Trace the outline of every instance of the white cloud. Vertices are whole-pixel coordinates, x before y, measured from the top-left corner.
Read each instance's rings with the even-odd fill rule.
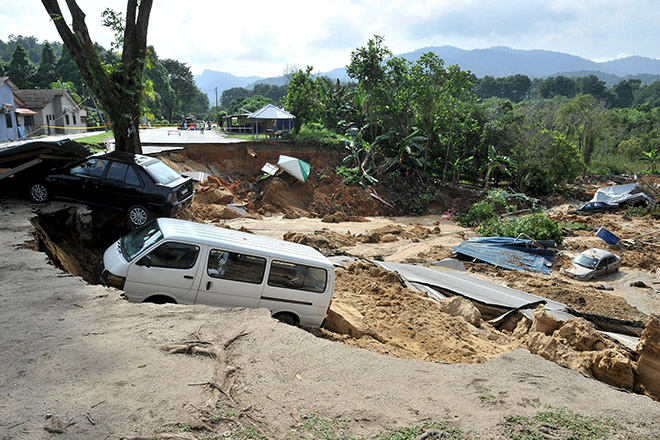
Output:
[[[289,66],[313,65],[315,71],[325,71],[346,65],[350,60],[350,52],[366,43],[375,34],[384,36],[386,45],[396,54],[432,45],[451,45],[466,49],[502,46],[524,49],[544,49],[564,52],[592,59],[614,59],[625,53],[660,58],[660,9],[650,0],[513,0],[505,2],[485,0],[319,0],[312,2],[301,0],[235,2],[162,0],[154,0],[149,29],[148,43],[154,46],[160,58],[174,58],[189,65],[197,75],[207,68],[239,75],[279,76]],[[60,40],[41,2],[33,0],[7,3],[0,14],[1,39],[6,40],[9,34],[33,35],[41,40]],[[92,38],[108,48],[113,34],[101,25],[100,14],[107,6],[124,13],[126,0],[78,0],[80,7],[85,11]]]

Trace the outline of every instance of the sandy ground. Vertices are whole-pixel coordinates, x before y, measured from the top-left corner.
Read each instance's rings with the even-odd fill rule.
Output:
[[[564,407],[584,414],[610,416],[628,425],[632,436],[660,437],[660,404],[644,396],[627,393],[568,369],[519,348],[489,360],[481,359],[474,364],[434,362],[398,358],[348,346],[272,320],[264,310],[229,310],[196,306],[163,306],[131,304],[122,299],[118,291],[90,285],[50,265],[44,255],[25,246],[31,239],[33,206],[19,200],[0,200],[0,327],[0,372],[0,439],[181,438],[315,438],[305,423],[312,415],[344,426],[344,431],[365,438],[376,438],[383,428],[416,424],[431,420],[444,421],[480,438],[504,438],[502,422],[511,414],[531,415],[547,405]],[[362,234],[364,229],[396,221],[392,219],[373,219],[369,222],[326,224],[313,219],[282,220],[274,216],[255,223],[251,219],[231,220],[226,223],[275,237],[293,229],[299,232],[337,228],[338,233]],[[362,249],[363,255],[378,254],[385,258],[414,258],[420,244],[411,238]],[[428,220],[429,229],[439,226],[441,232],[428,237],[442,251],[461,235],[450,233],[451,225]],[[55,210],[64,206],[54,202],[44,209]]]

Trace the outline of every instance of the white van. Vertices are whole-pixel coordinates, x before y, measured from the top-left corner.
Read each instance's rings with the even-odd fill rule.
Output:
[[[326,318],[334,292],[334,268],[331,262],[317,250],[308,246],[199,223],[167,218],[159,218],[123,237],[106,250],[96,272],[102,284],[122,289],[129,300],[135,302],[198,304],[227,307],[269,308],[273,317],[294,325],[320,327]]]

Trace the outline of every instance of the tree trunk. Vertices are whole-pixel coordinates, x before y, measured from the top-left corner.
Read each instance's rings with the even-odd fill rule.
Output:
[[[128,0],[122,55],[122,62],[111,75],[106,72],[97,54],[85,23],[85,15],[74,0],[65,0],[72,17],[72,27],[70,28],[62,15],[58,0],[42,0],[42,3],[52,19],[61,38],[79,69],[87,85],[97,97],[98,101],[110,117],[115,137],[115,150],[137,153],[141,153],[141,146],[138,129],[141,112],[142,88],[142,77],[145,59],[148,22],[153,0]]]

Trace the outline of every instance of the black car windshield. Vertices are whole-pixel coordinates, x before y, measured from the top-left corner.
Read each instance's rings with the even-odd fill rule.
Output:
[[[165,185],[177,180],[182,176],[176,171],[161,161],[159,160],[152,163],[146,165],[145,168],[149,175],[158,183]]]
[[[122,255],[123,255],[129,263],[131,261],[145,249],[158,242],[164,238],[156,220],[154,220],[135,230],[122,238],[120,242]]]
[[[572,261],[576,264],[587,268],[592,269],[596,268],[597,262],[598,264],[598,259],[594,258],[584,255],[579,255]]]

